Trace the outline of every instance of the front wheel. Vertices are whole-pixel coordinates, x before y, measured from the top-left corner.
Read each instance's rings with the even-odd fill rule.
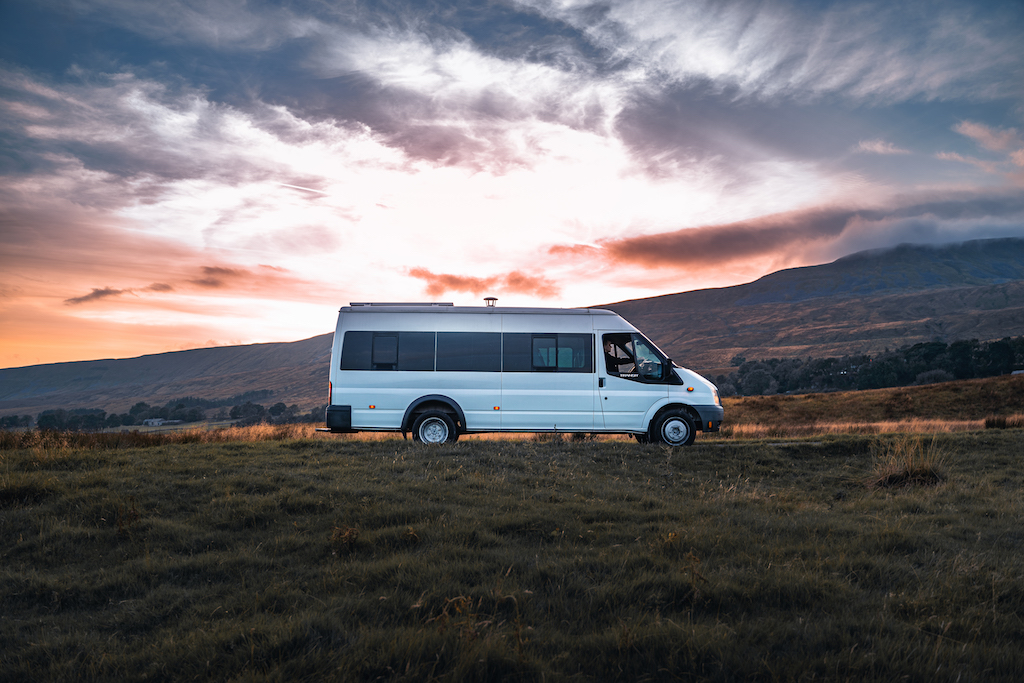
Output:
[[[437,410],[425,411],[414,420],[412,433],[414,441],[431,444],[454,443],[458,438],[458,433],[453,419],[446,413]]]
[[[692,418],[686,413],[680,410],[673,410],[663,414],[656,419],[651,429],[650,438],[652,442],[673,446],[687,446],[693,443],[696,431],[695,425]]]

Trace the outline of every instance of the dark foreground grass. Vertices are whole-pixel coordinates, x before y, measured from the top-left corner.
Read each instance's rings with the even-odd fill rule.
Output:
[[[893,464],[884,437],[827,437],[815,442],[710,444],[675,450],[626,442],[468,442],[436,449],[405,442],[313,439],[255,443],[192,443],[121,449],[46,447],[0,451],[0,679],[5,681],[174,680],[289,681],[827,680],[1016,681],[1024,669],[1024,531],[1021,527],[1024,431],[991,431],[939,436],[927,447],[940,455],[942,476],[922,485],[880,486],[878,473]]]

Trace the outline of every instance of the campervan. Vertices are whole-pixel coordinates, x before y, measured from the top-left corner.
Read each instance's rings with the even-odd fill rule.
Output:
[[[453,442],[463,434],[494,432],[535,432],[631,434],[639,441],[681,446],[693,443],[696,431],[718,432],[724,413],[716,387],[700,375],[677,365],[631,324],[612,311],[594,309],[503,308],[489,304],[483,307],[463,307],[440,303],[354,303],[341,308],[334,337],[329,380],[329,401],[324,432],[392,431],[411,434],[414,440],[431,444]]]

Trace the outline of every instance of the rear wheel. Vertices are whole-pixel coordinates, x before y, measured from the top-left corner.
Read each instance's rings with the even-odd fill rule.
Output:
[[[454,443],[458,438],[458,433],[454,421],[448,414],[438,410],[430,410],[419,415],[414,422],[412,432],[414,441],[431,444]]]
[[[652,442],[665,444],[671,446],[687,446],[693,443],[696,431],[694,422],[690,415],[681,410],[670,410],[658,417],[652,425],[650,436]]]

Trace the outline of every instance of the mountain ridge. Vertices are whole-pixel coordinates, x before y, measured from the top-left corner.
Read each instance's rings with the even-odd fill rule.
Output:
[[[869,354],[924,341],[987,340],[1024,335],[1024,238],[1003,238],[935,246],[909,245],[852,254],[827,264],[777,271],[752,282],[723,288],[697,290],[595,306],[615,311],[642,330],[679,363],[711,376],[728,368],[733,355],[757,358]],[[124,413],[136,401],[162,403],[188,395],[216,399],[262,389],[274,390],[274,402],[297,403],[303,410],[323,403],[333,332],[303,340],[176,351],[133,358],[80,361],[0,369],[0,414],[36,413],[46,408],[93,407]]]

